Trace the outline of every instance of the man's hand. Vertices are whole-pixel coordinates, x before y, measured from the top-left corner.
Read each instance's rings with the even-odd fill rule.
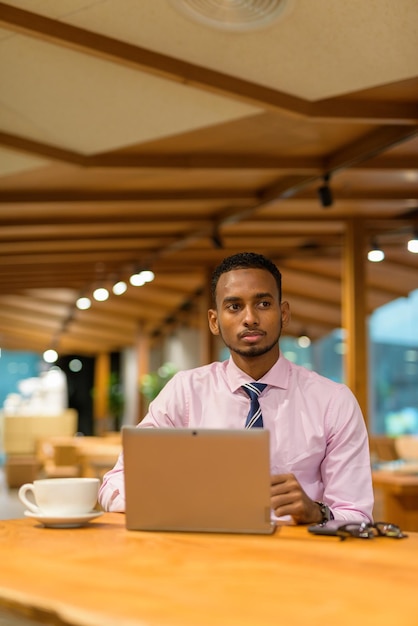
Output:
[[[321,512],[317,503],[309,498],[293,474],[279,474],[271,476],[271,505],[274,512],[277,517],[288,515],[292,516],[295,522],[299,524],[316,523],[320,523],[322,519]]]

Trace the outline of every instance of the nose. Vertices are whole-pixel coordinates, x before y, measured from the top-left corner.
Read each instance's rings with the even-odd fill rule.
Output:
[[[248,327],[250,327],[258,325],[259,321],[257,311],[253,308],[255,307],[247,306],[244,310],[244,324]]]

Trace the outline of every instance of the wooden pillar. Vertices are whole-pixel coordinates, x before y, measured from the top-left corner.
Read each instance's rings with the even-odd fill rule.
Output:
[[[343,326],[346,332],[346,346],[345,363],[346,381],[358,400],[367,424],[368,420],[368,374],[367,341],[366,283],[366,272],[364,230],[363,221],[356,219],[346,221],[346,227],[343,266],[343,291],[342,296]]]
[[[105,420],[109,417],[109,390],[111,367],[110,353],[101,353],[96,356],[95,362],[94,379],[93,413],[94,417],[95,432],[99,434],[103,432],[107,429],[107,424]]]
[[[145,415],[148,407],[148,403],[140,391],[140,382],[143,375],[149,373],[150,367],[150,338],[144,331],[143,326],[139,324],[138,328],[136,340],[137,383],[138,403],[138,417],[137,421],[140,422]]]

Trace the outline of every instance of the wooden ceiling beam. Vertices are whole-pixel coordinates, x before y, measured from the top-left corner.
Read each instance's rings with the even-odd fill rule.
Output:
[[[63,333],[68,332],[75,338],[79,337],[80,338],[84,337],[88,339],[92,339],[96,338],[99,342],[101,337],[104,342],[110,341],[114,343],[128,344],[132,344],[135,334],[134,330],[122,328],[118,325],[114,325],[113,328],[106,327],[102,325],[90,324],[84,322],[84,320],[80,321],[76,320],[70,322],[62,331]]]
[[[353,164],[350,169],[358,171],[363,170],[372,171],[370,170],[383,171],[414,171],[418,170],[418,155],[411,154],[406,156],[389,156],[385,155],[376,157],[369,160]]]
[[[221,214],[220,224],[230,224],[252,215],[256,209],[278,200],[292,202],[317,199],[315,190],[306,189],[321,177],[316,176],[307,178],[296,176],[291,179],[287,177],[258,192],[239,189],[191,189],[182,191],[169,189],[150,192],[146,191],[124,192],[115,191],[103,192],[93,192],[77,191],[67,195],[65,191],[59,192],[46,190],[20,191],[0,191],[0,204],[11,204],[18,203],[35,205],[45,203],[93,203],[98,205],[111,201],[120,203],[136,201],[150,203],[167,200],[188,202],[210,199],[221,199],[227,203],[244,200],[260,200],[256,203],[241,209],[234,206],[226,209]],[[337,199],[358,201],[363,200],[398,200],[415,198],[414,188],[382,189],[348,189],[336,187]],[[113,218],[102,217],[100,222],[123,224],[123,217],[114,216]],[[10,213],[0,219],[1,223],[7,225],[18,224]],[[151,214],[144,218],[144,223],[155,224],[155,217]],[[183,215],[177,217],[177,224],[188,219]],[[61,224],[67,223],[66,216],[60,216]],[[68,223],[81,223],[68,216]],[[191,219],[200,222],[197,212]],[[201,221],[206,221],[205,227],[210,224],[204,216]],[[32,225],[40,224],[34,217]],[[332,215],[327,214],[327,219],[332,219]],[[332,178],[329,185],[332,187]]]
[[[221,170],[238,169],[267,170],[299,171],[306,173],[321,173],[323,166],[322,160],[318,157],[269,155],[261,153],[245,153],[205,152],[201,153],[194,152],[190,153],[177,153],[173,154],[163,153],[154,153],[106,154],[90,157],[86,160],[85,167],[112,168],[129,168],[176,169]]]
[[[84,162],[84,157],[74,152],[36,141],[16,135],[0,131],[0,145],[4,147],[9,148],[16,151],[34,155],[44,158],[76,165],[82,165]]]
[[[0,256],[4,255],[40,253],[48,254],[52,253],[71,254],[86,250],[93,252],[103,252],[107,254],[111,250],[130,252],[134,255],[137,251],[156,247],[165,246],[173,241],[175,237],[155,237],[151,238],[145,234],[143,237],[130,238],[108,237],[102,237],[95,239],[60,239],[62,238],[28,240],[24,238],[24,233],[22,228],[22,239],[19,241],[1,241],[1,249]]]
[[[342,120],[340,119],[355,121],[363,123],[396,124],[406,125],[410,124],[415,125],[418,121],[418,108],[414,103],[380,102],[363,100],[345,99],[342,97],[334,98],[316,101],[309,110],[308,113],[312,119],[319,119],[323,121]]]
[[[85,242],[88,246],[88,239],[93,238],[98,241],[109,237],[113,239],[118,238],[123,242],[135,236],[146,237],[154,237],[158,234],[171,235],[205,225],[209,226],[211,221],[198,217],[194,219],[186,219],[174,221],[165,221],[157,220],[144,222],[140,220],[136,221],[120,221],[68,224],[60,222],[58,217],[56,223],[40,224],[34,220],[30,222],[25,221],[24,225],[20,224],[2,224],[0,231],[0,242],[13,241],[28,241],[34,238],[38,241],[63,240],[69,241],[76,237],[78,241]]]
[[[331,174],[365,162],[404,142],[418,136],[418,125],[408,127],[397,125],[389,125],[384,127],[380,127],[368,133],[364,136],[330,155],[325,159],[324,166],[324,172]]]
[[[73,335],[66,332],[58,335],[54,338],[54,348],[58,351],[60,355],[69,354],[85,355],[94,356],[100,353],[107,352],[116,352],[131,344],[112,338],[108,339],[107,341],[87,335]]]
[[[224,201],[257,200],[257,196],[252,190],[232,188],[212,188],[182,189],[140,190],[79,190],[69,189],[51,190],[47,189],[41,190],[36,189],[28,190],[0,190],[0,203],[28,203],[32,204],[41,203],[107,202],[151,202],[168,200],[173,201],[214,200],[220,199]]]
[[[0,131],[0,145],[7,148],[33,155],[79,166],[83,168],[114,169],[145,169],[220,170],[231,169],[274,170],[284,172],[296,172],[304,174],[320,174],[331,166],[328,162],[319,157],[270,155],[253,153],[198,152],[169,154],[165,153],[111,153],[88,156],[16,135]],[[350,167],[356,170],[391,170],[418,169],[418,157],[414,155],[406,156],[386,156],[368,157],[367,161],[362,160],[353,162]],[[407,132],[406,139],[410,136]],[[399,129],[399,125],[393,128]]]
[[[46,302],[23,296],[9,294],[11,295],[1,296],[1,304],[2,310],[6,310],[7,306],[9,310],[22,311],[22,312],[27,311],[31,315],[44,314],[46,315],[62,317],[64,315],[68,314],[68,303],[59,303],[53,304],[50,302]]]
[[[240,153],[177,153],[173,154],[161,153],[131,153],[127,154],[119,152],[88,156],[20,136],[0,131],[0,145],[21,152],[79,166],[84,168],[111,169],[200,169],[204,170],[243,169],[263,170],[268,169],[289,171],[294,170],[313,173],[322,171],[322,160],[315,157],[279,156],[250,153],[246,154]]]
[[[20,328],[20,326],[35,330],[38,329],[47,332],[54,332],[60,329],[62,321],[60,317],[55,316],[37,315],[33,315],[29,313],[25,313],[12,307],[2,307],[0,314],[0,319],[1,329],[8,325],[14,328]]]
[[[57,266],[61,264],[66,266],[70,263],[92,263],[103,264],[103,253],[99,251],[95,252],[83,251],[81,252],[74,252],[70,254],[67,252],[60,254],[59,252],[48,254],[41,253],[37,254],[25,254],[3,257],[0,254],[0,266],[9,268],[13,266],[21,266],[37,264],[44,265],[52,264]],[[132,251],[110,251],[106,253],[106,265],[105,270],[106,274],[109,272],[119,271],[121,264],[126,263],[138,264],[138,255],[133,255]]]
[[[354,189],[343,186],[339,187],[337,184],[333,187],[332,178],[329,185],[333,193],[334,205],[339,201],[349,201],[353,203],[352,206],[359,204],[363,201],[372,201],[406,200],[416,200],[418,203],[418,188],[411,185],[410,187],[390,187],[378,189],[371,186],[363,189]],[[307,190],[295,198],[289,198],[288,201],[294,203],[301,200],[317,200],[316,190]],[[331,215],[327,212],[326,218],[332,219]]]
[[[96,227],[98,234],[110,228],[114,232],[121,230],[142,228],[147,232],[152,233],[153,226],[158,223],[160,229],[171,228],[178,229],[184,225],[200,224],[205,222],[209,225],[208,215],[216,211],[218,207],[208,209],[206,203],[201,201],[196,201],[195,205],[187,204],[175,201],[170,203],[171,207],[158,208],[158,217],[150,210],[150,206],[155,209],[153,204],[144,207],[136,202],[136,212],[132,211],[131,205],[110,204],[106,202],[83,203],[75,202],[65,202],[48,205],[36,202],[32,206],[29,199],[26,203],[17,205],[4,203],[0,212],[0,218],[1,232],[15,229],[17,234],[23,226],[44,233],[51,228],[63,228],[67,233],[73,230],[81,235]],[[113,213],[108,207],[113,207]]]

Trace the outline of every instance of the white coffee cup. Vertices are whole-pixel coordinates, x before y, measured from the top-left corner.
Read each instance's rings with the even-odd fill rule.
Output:
[[[80,478],[55,478],[34,480],[34,483],[27,483],[21,486],[18,493],[19,498],[29,511],[39,515],[59,517],[81,515],[91,513],[97,501],[99,485],[99,478],[78,477]],[[28,498],[26,494],[32,494],[34,501]]]

